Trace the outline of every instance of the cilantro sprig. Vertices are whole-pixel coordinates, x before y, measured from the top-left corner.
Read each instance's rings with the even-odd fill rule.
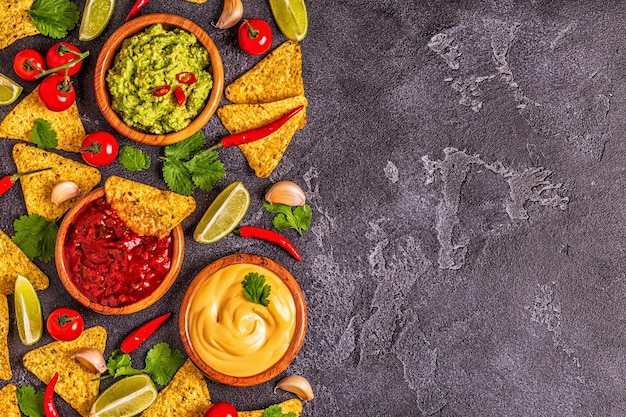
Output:
[[[122,166],[131,172],[135,172],[147,169],[151,166],[151,162],[149,156],[144,153],[141,149],[129,145],[125,145],[120,148],[118,155],[118,160]]]
[[[275,404],[266,408],[263,412],[263,417],[296,417],[296,414],[292,412],[287,413],[283,413],[281,406],[277,404]]]
[[[269,297],[271,291],[271,287],[265,283],[266,277],[254,272],[249,272],[244,278],[242,285],[245,298],[250,301],[262,305],[266,307],[270,304]]]
[[[273,213],[277,213],[273,220],[273,225],[279,232],[285,229],[293,228],[302,236],[302,232],[310,227],[312,216],[312,208],[307,204],[293,208],[287,205],[278,203],[272,204],[264,200],[263,205],[268,212]]]
[[[70,30],[74,29],[80,18],[80,14],[76,4],[69,0],[35,0],[28,11],[32,21],[37,28],[43,35],[58,39],[65,37]]]
[[[29,215],[24,215],[17,219],[13,223],[15,234],[12,238],[13,242],[27,255],[30,260],[38,257],[42,262],[48,262],[54,258],[55,243],[58,232],[58,226],[55,221],[50,221],[38,214],[31,214]]]
[[[16,394],[19,408],[23,414],[29,417],[44,417],[45,414],[43,404],[44,392],[38,392],[31,386],[16,387]]]
[[[37,118],[34,122],[33,128],[30,133],[30,137],[32,141],[38,148],[45,149],[53,149],[57,148],[58,144],[57,133],[51,127],[51,123],[41,118]]]

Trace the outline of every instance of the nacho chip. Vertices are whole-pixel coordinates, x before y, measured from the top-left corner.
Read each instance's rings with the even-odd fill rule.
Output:
[[[148,409],[141,414],[142,417],[176,416],[195,417],[202,417],[204,413],[211,403],[207,385],[203,375],[188,358],[184,365],[179,369],[170,383],[160,391],[156,400]]]
[[[265,103],[292,97],[304,95],[304,84],[302,76],[302,59],[300,43],[292,41],[286,41],[271,52],[255,66],[225,88],[225,97],[233,103],[244,104]]]
[[[58,141],[58,149],[74,152],[80,152],[82,140],[86,134],[75,103],[68,109],[62,112],[54,112],[47,109],[40,99],[38,93],[38,87],[19,103],[15,107],[4,119],[0,124],[0,138],[17,139],[32,142],[30,135],[34,125],[34,121],[39,118],[45,120],[50,123],[51,129],[56,132]]]
[[[163,191],[157,188],[141,183],[115,176],[110,176],[105,183],[105,193],[107,202],[118,214],[128,227],[136,233],[144,235],[156,236],[160,238],[165,237],[175,227],[195,210],[196,204],[193,197],[188,197],[169,191]]]
[[[2,411],[3,416],[8,417],[21,417],[22,415],[18,404],[16,392],[16,386],[13,384],[9,384],[4,387],[0,389],[0,407]]]
[[[34,349],[26,353],[23,358],[24,366],[37,377],[47,385],[55,373],[59,373],[58,381],[55,387],[55,392],[83,416],[88,416],[91,407],[99,392],[99,381],[94,381],[95,375],[74,361],[71,357],[74,353],[84,348],[94,348],[103,353],[105,349],[107,336],[105,328],[99,326],[95,326],[85,330],[76,340],[69,342],[56,341]]]
[[[51,221],[61,217],[69,209],[83,196],[93,189],[101,181],[101,175],[98,169],[61,156],[55,153],[22,143],[18,143],[13,148],[13,156],[18,172],[25,172],[49,167],[53,169],[30,175],[23,176],[20,181],[26,205],[27,213],[32,214],[38,214]],[[57,205],[51,202],[51,193],[54,186],[63,181],[72,181],[77,184],[81,191],[81,195]]]
[[[239,146],[257,177],[264,178],[268,177],[276,167],[282,158],[295,132],[306,125],[306,109],[303,109],[278,130],[270,135],[260,140]],[[256,104],[233,104],[224,106],[217,110],[217,114],[228,131],[232,134],[263,126],[279,118],[291,110],[301,105],[307,106],[307,99],[303,96],[296,97],[270,103]]]
[[[35,290],[43,290],[47,288],[49,284],[49,279],[27,256],[12,240],[10,237],[0,230],[0,294],[8,295],[14,292],[15,283],[18,274],[28,278],[34,286]]]
[[[298,399],[290,399],[285,401],[278,404],[281,407],[283,414],[294,413],[298,417],[301,415],[303,408],[302,402]],[[237,413],[239,417],[263,417],[263,410],[255,410],[251,411],[241,411]]]
[[[10,366],[8,344],[9,320],[9,312],[7,299],[5,295],[0,294],[0,379],[9,380],[12,378],[12,371]]]
[[[29,36],[32,36],[40,33],[30,17],[28,11],[34,2],[34,0],[4,0],[0,2],[0,16],[3,16],[0,20],[0,49],[3,49],[19,39]]]

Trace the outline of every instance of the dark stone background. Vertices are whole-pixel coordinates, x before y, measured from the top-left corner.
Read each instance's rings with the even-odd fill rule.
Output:
[[[177,311],[188,282],[208,263],[230,253],[248,252],[266,255],[284,264],[300,282],[308,302],[309,324],[306,343],[287,373],[302,374],[311,380],[317,398],[305,405],[304,416],[626,416],[625,302],[624,175],[624,63],[625,3],[604,1],[308,1],[310,32],[302,44],[308,125],[296,135],[283,161],[269,180],[255,178],[238,149],[219,151],[228,173],[214,192],[195,192],[199,208],[183,224],[187,236],[185,265],[176,284],[161,301],[141,313],[117,318],[85,312],[88,325],[103,324],[109,332],[107,356],[133,327],[165,310]],[[250,189],[253,199],[245,223],[271,226],[271,217],[260,205],[264,188],[281,178],[296,181],[305,189],[314,213],[312,228],[301,238],[289,233],[304,255],[300,264],[272,245],[231,237],[208,247],[195,243],[191,237],[194,226],[219,190],[238,179]],[[200,6],[181,0],[153,0],[142,12],[172,12],[188,17],[208,30],[222,53],[228,84],[259,60],[239,51],[234,30],[220,31],[209,25],[219,17],[223,2],[212,0]],[[93,52],[76,83],[79,110],[87,131],[110,130],[94,103],[91,75],[101,43],[122,23],[132,1],[118,0],[114,16],[102,37],[78,45]],[[291,395],[273,392],[275,380],[252,388],[232,388],[208,381],[212,399],[230,401],[242,410],[266,407]],[[115,173],[165,189],[158,158],[162,149],[139,145],[152,157],[153,168],[132,175],[116,163],[101,170],[104,178]],[[41,293],[45,314],[60,305],[77,306],[61,286],[53,263],[38,265],[51,277],[51,287]],[[26,213],[19,186],[1,198],[1,229],[12,236],[14,219]],[[20,366],[23,348],[12,323],[10,341],[15,385],[44,386]],[[30,45],[45,51],[54,41],[37,35],[0,51],[0,72],[14,76],[9,63],[16,52]],[[151,338],[181,348],[175,319]],[[267,2],[246,0],[245,16],[272,19]],[[1,140],[0,173],[15,171],[10,152],[15,140]],[[210,140],[226,133],[216,116],[203,130]],[[132,356],[139,366],[150,343]],[[76,415],[66,404],[58,400],[62,415]],[[274,47],[285,39],[275,30]],[[24,82],[26,94],[36,85]],[[68,38],[76,42],[77,28]],[[12,107],[0,109],[3,117]]]

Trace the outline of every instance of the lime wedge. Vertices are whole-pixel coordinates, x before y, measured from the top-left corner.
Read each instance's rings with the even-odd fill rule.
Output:
[[[8,105],[14,102],[18,98],[24,88],[11,79],[0,73],[0,105]]]
[[[43,324],[42,311],[39,298],[31,282],[23,276],[18,275],[15,284],[14,296],[15,312],[19,337],[24,345],[29,346],[34,344],[40,340],[43,332]]]
[[[145,374],[139,374],[126,377],[112,384],[104,391],[99,396],[93,404],[90,413],[90,417],[128,417],[137,415],[149,407],[156,399],[157,395],[157,391],[154,384],[149,376]]]
[[[306,37],[308,29],[308,21],[306,5],[303,0],[269,0],[270,7],[277,25],[283,34],[289,39],[297,42],[301,41]]]
[[[79,41],[89,41],[94,39],[103,32],[112,16],[115,5],[115,0],[87,0],[84,8],[83,15],[79,31]]]
[[[241,221],[245,215],[250,204],[250,195],[244,184],[238,181],[231,184],[218,194],[205,213],[196,227],[193,236],[196,241],[202,243],[214,243],[228,235]]]

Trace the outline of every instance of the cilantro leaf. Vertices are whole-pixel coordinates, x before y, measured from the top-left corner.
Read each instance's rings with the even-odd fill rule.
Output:
[[[164,151],[166,158],[181,159],[186,160],[190,158],[205,146],[205,136],[200,132],[198,132],[188,138],[180,142],[172,144],[166,146]]]
[[[269,297],[271,291],[271,287],[265,283],[265,277],[254,272],[249,272],[243,279],[242,284],[245,298],[250,301],[267,307],[270,304]]]
[[[164,161],[163,168],[162,168],[164,179],[170,190],[182,195],[188,196],[191,195],[195,187],[191,178],[191,174],[183,162],[175,159],[169,159]]]
[[[211,151],[206,151],[195,155],[191,160],[190,160],[184,164],[191,174],[193,183],[199,188],[205,191],[211,191],[216,183],[221,180],[225,173],[224,166],[218,158],[217,152]]]
[[[163,342],[155,345],[148,351],[145,361],[146,365],[143,371],[150,374],[153,380],[160,385],[167,385],[177,371],[185,362],[185,358],[179,350],[175,349],[171,349],[167,343]]]
[[[149,168],[151,164],[150,158],[140,149],[129,145],[123,145],[119,151],[118,160],[128,171],[135,172]]]
[[[35,119],[33,128],[30,133],[30,137],[34,144],[38,147],[42,149],[55,149],[58,145],[57,133],[51,129],[51,125],[47,120],[40,118]]]
[[[273,220],[273,225],[279,232],[285,229],[291,228],[295,229],[302,237],[302,231],[307,230],[310,226],[312,215],[312,210],[309,204],[293,208],[284,204],[272,204],[266,201],[263,201],[263,205],[268,212],[274,213],[278,213]]]
[[[263,412],[263,417],[296,417],[295,413],[291,412],[284,414],[280,405],[276,404],[275,404],[266,408]]]
[[[38,392],[31,386],[25,386],[21,387],[16,387],[16,393],[19,409],[23,414],[29,417],[45,417],[43,405],[44,392]]]
[[[55,221],[49,221],[45,218],[37,214],[32,214],[28,216],[24,215],[14,221],[14,225],[15,235],[11,238],[18,247],[32,260],[37,257],[44,262],[48,262],[53,259],[58,226]]]
[[[33,22],[37,28],[43,35],[58,39],[65,37],[68,31],[72,30],[78,22],[80,15],[76,4],[68,0],[35,0],[28,12]]]

